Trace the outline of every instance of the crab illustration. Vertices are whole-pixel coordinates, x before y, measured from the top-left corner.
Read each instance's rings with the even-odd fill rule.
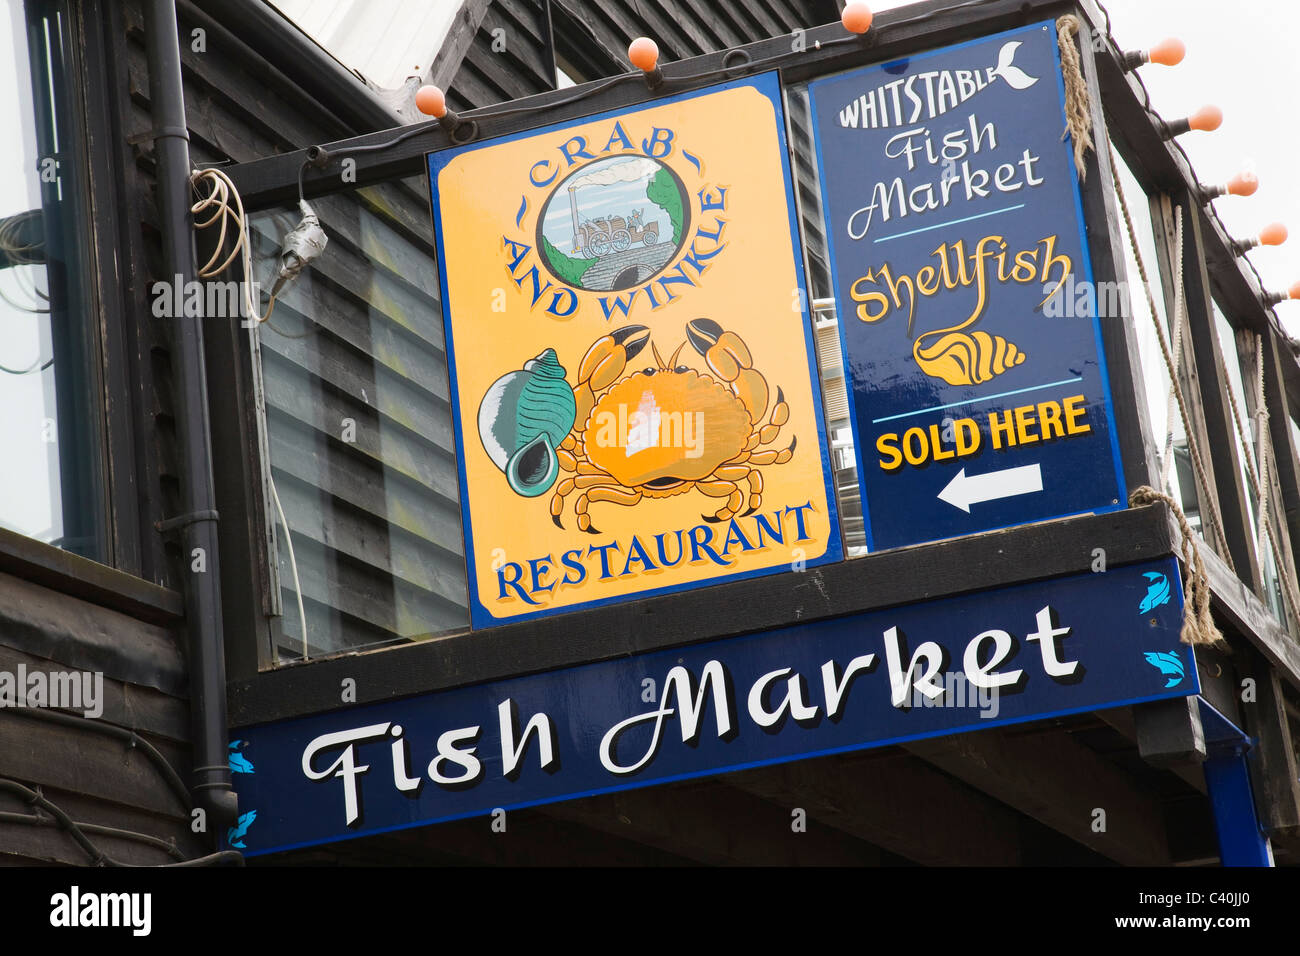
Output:
[[[696,318],[686,325],[687,338],[666,363],[652,344],[656,365],[624,376],[627,363],[643,349],[651,337],[647,327],[629,324],[593,342],[582,360],[574,390],[577,411],[574,427],[556,451],[561,470],[573,474],[562,479],[549,502],[552,519],[559,528],[568,495],[580,492],[573,506],[579,529],[596,535],[589,512],[591,503],[604,502],[630,507],[647,498],[668,498],[696,489],[707,497],[726,500],[712,515],[702,515],[706,522],[720,522],[755,511],[762,503],[763,477],[757,467],[791,461],[797,440],[781,450],[759,448],[775,441],[790,412],[780,388],[767,419],[769,388],[764,376],[753,367],[751,353],[742,339],[708,318]],[[697,444],[660,440],[660,423],[688,421],[699,439]],[[712,376],[677,363],[687,341],[704,358]],[[628,432],[629,408],[636,413],[638,425]],[[625,423],[614,441],[609,436],[614,422]]]

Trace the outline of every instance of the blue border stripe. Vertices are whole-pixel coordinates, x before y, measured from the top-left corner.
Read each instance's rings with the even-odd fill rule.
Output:
[[[259,847],[246,851],[248,857],[464,819],[486,816],[495,809],[512,810],[721,774],[837,754],[862,751],[902,743],[1105,710],[1152,701],[1199,695],[1202,691],[1192,647],[1175,643],[1173,647],[1185,661],[1186,686],[1158,690],[1153,694],[1096,699],[1084,704],[1054,707],[1040,711],[990,719],[974,717],[958,725],[776,755],[772,757],[716,765],[658,777],[619,782],[506,803],[488,809],[486,802],[475,809],[405,821],[391,825],[329,835],[298,842]],[[1125,567],[1159,569],[1167,575],[1172,606],[1182,611],[1185,607],[1180,560],[1170,554],[1157,560],[1112,568],[1107,574],[1122,574]],[[995,589],[996,595],[1009,598],[1047,594],[1055,583],[1090,576],[1085,572],[1042,581],[1028,581]],[[748,649],[771,638],[773,631],[762,631],[705,643],[710,647],[727,647],[744,656]],[[520,677],[510,677],[489,683],[504,689],[521,680],[530,680],[542,675],[568,675],[606,666],[609,662],[599,660]],[[308,726],[319,720],[321,713],[237,728],[233,732],[255,736],[259,728]],[[902,606],[908,608],[962,606],[970,601],[970,595],[950,595],[936,599],[913,602]],[[653,658],[666,652],[659,650],[635,654],[633,658]],[[414,697],[433,700],[445,693],[440,691]],[[363,705],[363,709],[383,706],[382,702]]]
[[[1026,387],[1013,390],[920,409],[872,420],[873,424],[909,417],[920,414],[971,404],[976,404],[981,402],[1082,381],[1082,375],[1076,377],[1040,385]]]
[[[873,242],[877,243],[884,242],[950,226],[956,225],[1024,208],[1025,204],[1021,203],[1016,205],[997,210],[988,211],[959,219],[923,227],[890,236],[885,236],[874,239]]]
[[[1109,371],[1099,317],[1094,303],[1091,313],[1100,380],[1116,481],[1115,492],[1110,505],[1086,506],[1058,515],[983,528],[979,533],[1089,513],[1101,514],[1127,508],[1127,493],[1115,419]],[[828,262],[832,284],[837,293],[836,308],[837,318],[842,313],[837,278],[835,227],[824,191],[826,179],[818,122],[816,88],[848,74],[865,71],[884,64],[874,63],[821,76],[807,84],[810,119],[827,240]],[[864,530],[868,552],[876,552],[871,520],[871,502],[867,493],[865,478],[867,472],[863,455],[862,428],[860,424],[849,371],[853,366],[845,335],[839,335],[853,439]],[[1060,50],[1054,21],[1037,21],[1018,28],[982,36],[961,43],[931,48],[906,58],[907,62],[1045,28],[1053,48],[1061,124],[1066,127],[1064,82],[1060,62]],[[1071,187],[1074,198],[1075,218],[1083,255],[1083,272],[1089,288],[1093,285],[1092,251],[1087,238],[1087,229],[1078,177],[1071,177]],[[1070,167],[1074,168],[1072,139],[1067,135],[1061,141],[1069,156]],[[921,544],[940,539],[915,540],[912,544]]]
[[[506,812],[624,791],[632,790],[769,766],[959,734],[1129,706],[1160,700],[1191,696],[1200,693],[1199,682],[1195,689],[1179,689],[1153,695],[1032,714],[1008,719],[996,719],[953,728],[945,728],[914,735],[907,735],[720,767],[688,772],[683,774],[580,791],[495,808]],[[493,811],[479,810],[405,823],[353,833],[340,834],[263,849],[244,851],[243,856],[252,857],[324,844],[333,844],[350,840],[470,818],[489,816]]]
[[[471,631],[672,593],[679,593],[724,582],[782,573],[795,573],[787,563],[685,583],[503,617],[492,616],[480,597],[474,562],[473,531],[469,510],[464,438],[450,314],[452,310],[443,255],[444,233],[437,188],[437,176],[455,157],[483,148],[599,122],[737,88],[751,87],[771,102],[786,195],[790,244],[797,287],[806,290],[801,238],[798,230],[781,87],[777,71],[769,72],[620,109],[592,115],[426,154],[427,170],[435,236],[450,387],[453,432],[455,436],[470,613]],[[804,562],[807,569],[844,559],[836,491],[834,486],[811,319],[806,301],[800,304],[821,461],[829,531],[826,550],[822,555]]]

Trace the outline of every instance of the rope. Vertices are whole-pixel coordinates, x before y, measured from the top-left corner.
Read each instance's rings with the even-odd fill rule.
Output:
[[[1181,534],[1181,554],[1184,571],[1184,621],[1180,636],[1183,643],[1191,645],[1218,646],[1227,651],[1226,641],[1214,622],[1209,611],[1210,589],[1202,557],[1196,542],[1196,537],[1179,505],[1171,496],[1143,484],[1132,492],[1129,501],[1130,507],[1148,505],[1158,501],[1164,502],[1176,516]]]
[[[1267,427],[1269,416],[1264,393],[1264,367],[1262,338],[1257,333],[1255,338],[1256,372],[1254,395],[1255,403],[1256,443],[1248,441],[1232,382],[1229,376],[1225,357],[1221,354],[1221,368],[1232,413],[1233,422],[1243,453],[1243,462],[1251,489],[1258,504],[1257,511],[1256,548],[1260,546],[1261,536],[1267,537],[1277,576],[1282,585],[1286,602],[1296,622],[1300,625],[1300,595],[1282,554],[1269,517],[1269,493],[1274,475],[1272,468],[1271,439]],[[1259,471],[1264,471],[1262,482]]]
[[[1174,414],[1176,406],[1176,394],[1171,375],[1171,387],[1167,396],[1166,413],[1167,426],[1160,486],[1163,490],[1169,488],[1169,474],[1173,466],[1174,454]],[[1185,285],[1180,280],[1175,286],[1174,316],[1174,325],[1171,355],[1180,357],[1183,353],[1183,338],[1187,323],[1187,315],[1185,305]],[[1179,248],[1181,248],[1181,237],[1177,237]]]
[[[1080,25],[1075,15],[1066,15],[1057,19],[1058,40],[1065,90],[1065,109],[1067,125],[1061,136],[1062,141],[1069,135],[1072,141],[1076,168],[1081,182],[1086,176],[1085,156],[1086,150],[1093,148],[1090,102],[1085,82],[1082,73],[1079,53],[1072,38],[1079,33]]]
[[[1135,230],[1118,172],[1117,160],[1111,148],[1112,177],[1120,205],[1130,246],[1133,252],[1164,361],[1171,382],[1171,392],[1176,402],[1186,437],[1203,511],[1208,515],[1211,529],[1218,545],[1217,551],[1230,568],[1235,571],[1218,511],[1216,498],[1210,494],[1207,474],[1179,383],[1177,368],[1159,318],[1149,278],[1136,237]],[[1175,208],[1175,241],[1178,265],[1178,279],[1175,289],[1175,328],[1180,328],[1183,322],[1182,211],[1180,206]]]

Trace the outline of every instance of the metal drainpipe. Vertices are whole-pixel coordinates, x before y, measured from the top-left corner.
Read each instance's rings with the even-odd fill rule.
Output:
[[[163,524],[181,531],[186,567],[191,569],[199,548],[202,553],[203,571],[190,571],[184,588],[192,721],[193,772],[190,786],[196,805],[206,811],[208,828],[214,835],[235,822],[238,811],[237,797],[232,788],[227,751],[226,689],[215,498],[201,316],[176,316],[175,355],[177,374],[179,438],[183,457],[183,515]],[[195,280],[194,240],[191,217],[190,164],[175,0],[144,0],[150,97],[153,114],[157,190],[161,223],[163,257],[167,279],[187,283]]]

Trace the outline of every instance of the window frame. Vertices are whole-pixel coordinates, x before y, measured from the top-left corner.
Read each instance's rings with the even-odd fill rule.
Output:
[[[76,174],[62,177],[72,217],[83,232],[67,260],[70,314],[76,316],[74,351],[85,357],[76,370],[86,408],[82,410],[87,433],[76,453],[91,456],[93,472],[86,498],[99,544],[96,560],[14,532],[0,532],[0,569],[75,595],[158,620],[174,620],[181,612],[178,595],[164,586],[156,564],[146,560],[146,534],[153,530],[142,523],[140,496],[135,493],[137,475],[138,407],[131,388],[127,331],[129,276],[121,250],[126,227],[126,187],[121,174],[124,145],[114,92],[115,78],[106,29],[111,21],[103,0],[42,0],[41,6],[60,16],[66,30],[63,68],[67,142],[61,144],[60,162]]]
[[[104,145],[110,142],[108,108],[105,104],[101,54],[103,36],[92,19],[97,2],[83,6],[63,0],[42,1],[40,13],[25,9],[25,22],[42,13],[58,14],[67,33],[62,83],[52,83],[65,116],[60,118],[60,132],[68,134],[68,142],[60,143],[60,185],[65,191],[65,217],[84,229],[65,263],[70,337],[61,337],[54,328],[56,354],[82,361],[72,363],[86,407],[78,408],[67,427],[77,429],[77,435],[65,430],[64,401],[58,409],[60,446],[73,445],[75,454],[92,457],[90,476],[78,493],[96,540],[96,560],[12,531],[0,537],[0,550],[15,564],[34,562],[44,567],[80,567],[83,562],[139,575],[139,531],[134,502],[116,495],[123,481],[114,479],[125,463],[113,451],[131,442],[131,422],[123,416],[113,419],[107,412],[124,393],[112,379],[121,369],[113,354],[113,335],[121,330],[121,320],[108,308],[114,282],[103,257],[114,248],[107,235],[117,223],[104,217],[114,206],[118,188],[100,160]],[[79,561],[59,561],[62,553]],[[49,68],[44,62],[31,69]]]

